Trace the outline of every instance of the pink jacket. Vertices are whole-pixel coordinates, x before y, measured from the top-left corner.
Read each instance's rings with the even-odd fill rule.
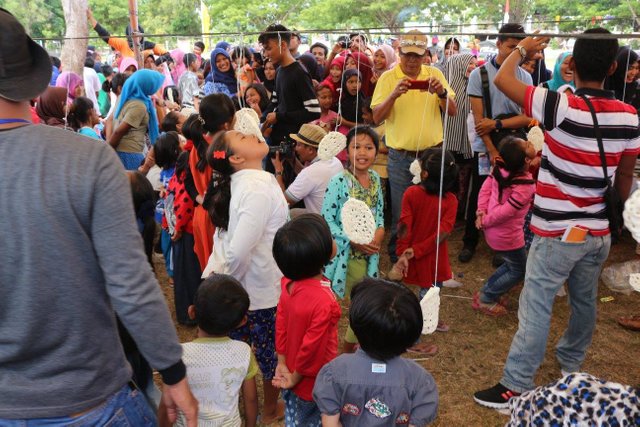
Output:
[[[499,202],[499,187],[496,179],[491,174],[485,181],[481,188],[478,198],[478,210],[486,213],[482,221],[482,225],[487,243],[493,250],[504,251],[518,249],[525,245],[523,228],[526,215],[531,207],[535,192],[535,184],[517,184],[503,189],[501,200]],[[532,176],[529,172],[517,179],[531,180]]]

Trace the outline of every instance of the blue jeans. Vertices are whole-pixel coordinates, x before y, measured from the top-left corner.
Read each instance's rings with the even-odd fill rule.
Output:
[[[481,290],[480,295],[480,301],[486,304],[491,304],[497,302],[500,297],[520,282],[524,278],[525,274],[527,259],[527,254],[525,248],[523,247],[518,249],[507,251],[495,251],[504,258],[504,262],[488,279]]]
[[[402,200],[404,193],[408,187],[412,185],[412,175],[408,170],[414,158],[394,149],[389,148],[387,169],[388,173],[389,187],[391,203],[391,233],[388,248],[389,255],[393,263],[397,261],[396,249],[397,231],[397,225],[400,217]]]
[[[535,235],[527,262],[525,284],[519,300],[519,327],[513,339],[500,384],[514,391],[522,392],[535,388],[534,376],[544,357],[555,295],[564,282],[568,283],[569,302],[571,310],[568,327],[556,347],[556,355],[562,369],[571,372],[580,370],[587,349],[591,342],[596,320],[597,286],[601,268],[608,255],[610,247],[610,235],[597,237],[588,234],[585,243],[566,243],[557,238],[544,238]]]
[[[283,399],[285,403],[285,427],[321,427],[321,415],[318,407],[314,401],[307,401],[300,398],[291,390],[283,390],[282,393]]]
[[[133,390],[126,385],[99,406],[79,416],[73,417],[68,416],[51,418],[23,419],[0,419],[0,427],[58,427],[69,426],[78,427],[101,426],[120,427],[157,426],[156,415],[147,403],[143,394],[138,390]]]

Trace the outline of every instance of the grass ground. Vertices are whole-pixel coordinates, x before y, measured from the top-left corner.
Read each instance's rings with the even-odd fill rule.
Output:
[[[479,389],[494,385],[500,378],[512,338],[517,329],[517,302],[519,287],[510,295],[512,307],[508,316],[492,319],[471,309],[471,297],[494,270],[491,264],[491,252],[483,242],[479,247],[471,263],[461,264],[457,261],[457,254],[462,246],[462,230],[456,230],[449,239],[449,254],[454,274],[461,274],[464,286],[457,289],[443,289],[441,301],[440,318],[450,325],[451,331],[421,338],[439,345],[439,354],[432,358],[424,359],[417,355],[405,355],[410,358],[417,358],[417,362],[434,376],[440,392],[440,407],[435,426],[503,426],[509,418],[495,411],[483,408],[474,403],[471,395]],[[616,320],[619,316],[640,313],[640,296],[637,292],[628,296],[612,292],[599,281],[598,320],[593,340],[583,370],[597,376],[623,383],[640,384],[640,370],[638,359],[640,352],[640,333],[626,330],[617,325]],[[567,297],[556,297],[545,360],[537,374],[536,383],[540,385],[550,382],[560,377],[560,368],[554,356],[554,347],[565,329],[568,319]],[[627,234],[619,244],[613,246],[606,265],[631,259],[635,256],[635,243]],[[161,258],[156,258],[156,268],[161,286],[173,315],[173,294],[169,287]],[[181,341],[191,341],[195,335],[195,329],[175,324]],[[387,256],[382,256],[381,271],[386,273],[390,268]],[[340,325],[340,338],[344,335],[346,321],[343,316]],[[613,301],[601,302],[600,297],[613,296]]]

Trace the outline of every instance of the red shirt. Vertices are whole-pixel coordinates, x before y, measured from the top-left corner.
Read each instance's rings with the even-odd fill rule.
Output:
[[[414,248],[414,257],[409,260],[408,273],[403,282],[424,287],[429,287],[434,283],[435,273],[438,208],[439,195],[430,194],[420,185],[413,185],[406,190],[402,200],[400,219],[398,225],[399,229],[396,252],[399,257],[407,248]],[[448,192],[443,195],[440,228],[440,234],[452,232],[454,226],[458,203],[456,196],[452,193]],[[438,282],[450,279],[452,274],[449,262],[447,240],[443,240],[440,246],[438,260]]]
[[[277,309],[276,326],[276,349],[277,353],[286,357],[286,365],[291,373],[296,372],[304,377],[292,390],[302,400],[313,401],[312,392],[318,372],[327,363],[336,357],[338,346],[338,332],[337,325],[341,315],[341,309],[332,291],[328,280],[308,279],[293,282],[289,279],[282,277],[282,290]],[[291,283],[290,289],[286,288]]]
[[[175,173],[169,182],[167,190],[174,194],[174,211],[176,218],[176,222],[175,227],[176,231],[185,232],[193,235],[193,224],[194,202],[188,194],[184,184],[184,178],[187,172],[183,172],[179,178]],[[163,216],[163,224],[165,220]]]

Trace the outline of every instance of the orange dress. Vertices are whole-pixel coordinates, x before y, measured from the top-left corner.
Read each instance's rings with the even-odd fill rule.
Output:
[[[207,211],[201,205],[197,205],[194,211],[193,220],[194,251],[198,259],[202,272],[206,266],[213,249],[213,236],[215,229]],[[204,171],[199,171],[196,165],[199,159],[197,151],[195,148],[191,150],[189,157],[189,166],[197,192],[201,195],[205,194],[212,176],[212,170],[208,163]]]

